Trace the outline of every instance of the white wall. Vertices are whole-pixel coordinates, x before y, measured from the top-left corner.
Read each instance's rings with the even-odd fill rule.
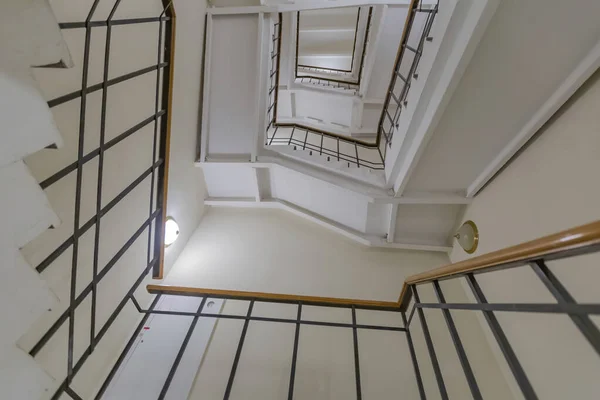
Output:
[[[299,294],[307,295],[396,301],[405,277],[411,274],[430,269],[448,262],[446,255],[440,253],[376,250],[360,246],[309,222],[277,210],[218,209],[210,208],[201,223],[164,282],[172,285]]]
[[[590,79],[541,131],[539,137],[527,148],[478,195],[467,211],[464,218],[473,220],[478,224],[481,236],[476,256],[592,221],[600,219],[600,191],[597,183],[597,175],[600,170],[600,137],[598,133],[600,100],[600,73],[596,72]],[[600,383],[597,378],[600,371],[600,359],[567,316],[548,315],[496,313],[539,397],[545,399],[563,399],[567,398],[588,399],[596,398],[600,390]],[[490,302],[554,302],[553,298],[535,276],[532,270],[526,267],[521,269],[480,275],[478,281]],[[589,255],[549,263],[550,268],[579,302],[599,302],[598,281],[598,255]],[[459,261],[469,257],[456,245],[451,255],[452,261]]]

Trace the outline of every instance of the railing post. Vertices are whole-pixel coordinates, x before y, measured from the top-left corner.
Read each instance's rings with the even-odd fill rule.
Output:
[[[428,327],[422,308],[419,307],[420,300],[416,286],[412,286],[412,289],[415,300],[415,307],[417,307],[417,310],[421,324],[426,343],[430,358],[434,371],[436,379],[442,400],[448,400],[448,396],[443,377],[438,361]]]
[[[474,374],[467,357],[462,343],[450,312],[448,309],[442,309],[442,312],[460,361],[464,373],[474,400],[483,400],[482,396],[477,384]],[[444,296],[438,281],[434,279],[433,284],[434,290],[438,299],[439,303],[444,304],[446,303]]]
[[[288,394],[288,400],[293,400],[295,377],[297,359],[297,355],[299,343],[299,337],[301,322],[302,304],[303,303],[299,302],[297,312],[297,320],[296,324],[294,341],[291,367]]]
[[[351,307],[352,316],[353,332],[354,354],[355,377],[356,385],[356,396],[357,400],[362,400],[362,392],[361,385],[360,368],[359,355],[358,340],[355,305]]]
[[[228,400],[231,394],[232,386],[234,381],[237,368],[241,354],[250,320],[254,303],[254,300],[251,300],[248,308],[246,317],[240,338],[232,367],[224,396],[224,400]]]
[[[412,361],[418,388],[421,399],[424,400],[426,399],[426,397],[418,363],[411,336],[409,327],[409,323],[406,318],[405,312],[401,312],[404,326],[406,330],[406,336]]]
[[[526,399],[538,399],[530,383],[511,346],[500,325],[492,311],[483,311],[484,316],[513,374],[523,394]],[[466,275],[469,285],[477,302],[486,305],[487,301],[479,285],[472,273]]]

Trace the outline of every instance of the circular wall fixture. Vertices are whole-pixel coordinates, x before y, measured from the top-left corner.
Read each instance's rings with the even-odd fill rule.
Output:
[[[174,243],[177,239],[180,233],[178,223],[171,217],[167,217],[165,224],[165,239],[164,243],[166,247],[167,247]]]
[[[471,254],[475,252],[478,246],[479,238],[479,233],[477,225],[472,221],[468,220],[460,227],[454,236],[459,244],[463,250],[469,254]]]

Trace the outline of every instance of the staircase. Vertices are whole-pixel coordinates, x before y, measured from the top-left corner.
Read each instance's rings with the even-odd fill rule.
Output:
[[[0,376],[0,385],[6,398],[23,399],[42,398],[53,385],[53,378],[25,352],[16,347],[17,339],[38,320],[57,306],[59,301],[46,280],[21,255],[19,251],[49,229],[58,228],[62,223],[47,196],[23,160],[41,152],[53,152],[65,145],[38,83],[31,68],[71,68],[73,64],[69,51],[49,2],[45,0],[24,1],[18,0],[7,0],[0,7],[0,50],[3,55],[0,62],[0,92],[3,99],[0,115],[5,132],[0,153],[0,184],[4,189],[0,198],[4,228],[2,232],[2,287],[3,299],[0,313],[4,322],[0,344],[0,358],[3,364]]]
[[[167,41],[172,33],[169,6],[161,3],[95,0],[85,4],[71,1],[7,0],[0,7],[0,95],[3,99],[0,114],[6,132],[0,152],[0,183],[5,189],[0,196],[3,220],[8,228],[2,232],[2,298],[1,315],[4,322],[0,339],[0,384],[7,399],[53,399],[66,396],[90,398],[94,394],[139,315],[127,297],[122,302],[119,294],[137,288],[159,264],[161,236],[157,233],[166,199],[162,193],[165,161],[164,139],[170,110],[168,74],[171,54]],[[129,41],[137,43],[135,49],[128,48]],[[137,300],[144,305],[147,299],[142,295]]]

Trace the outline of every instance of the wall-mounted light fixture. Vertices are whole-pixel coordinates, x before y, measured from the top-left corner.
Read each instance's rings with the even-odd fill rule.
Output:
[[[463,248],[463,250],[469,254],[471,254],[475,252],[478,246],[479,238],[479,234],[478,229],[476,225],[472,220],[468,220],[460,227],[454,236],[457,240],[458,244]]]
[[[180,231],[179,232],[179,227],[176,221],[171,217],[167,217],[165,224],[165,247],[167,247],[174,243],[179,235]]]

